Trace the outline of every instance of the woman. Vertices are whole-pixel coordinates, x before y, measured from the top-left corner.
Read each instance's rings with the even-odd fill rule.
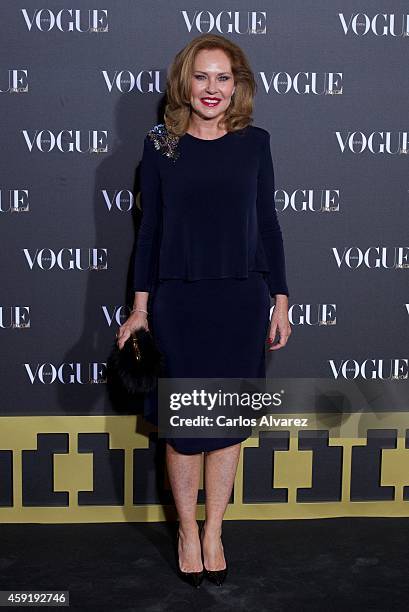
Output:
[[[177,54],[168,74],[167,101],[163,124],[155,125],[145,137],[141,169],[142,218],[135,256],[134,308],[128,320],[118,329],[118,344],[121,349],[131,332],[141,327],[151,330],[168,363],[166,376],[183,378],[230,377],[265,378],[265,336],[272,351],[284,347],[291,332],[288,317],[288,295],[282,237],[274,205],[274,179],[269,132],[250,125],[256,84],[249,64],[242,50],[230,40],[218,35],[202,35],[193,40]],[[221,585],[228,571],[221,539],[223,517],[232,491],[243,438],[166,439],[167,469],[179,518],[178,542],[179,574],[196,587],[205,575],[216,584]],[[196,519],[196,510],[202,451],[205,455],[206,518],[199,535]],[[144,416],[155,423],[155,399],[148,397]],[[270,297],[275,297],[275,307],[270,324]],[[272,345],[278,332],[279,342]]]

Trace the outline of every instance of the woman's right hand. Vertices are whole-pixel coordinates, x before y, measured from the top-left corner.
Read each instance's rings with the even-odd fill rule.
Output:
[[[143,327],[146,331],[150,331],[149,330],[148,322],[146,313],[136,311],[130,315],[130,317],[126,320],[124,324],[120,326],[117,335],[117,342],[119,349],[122,349],[125,343],[132,333],[138,329]]]

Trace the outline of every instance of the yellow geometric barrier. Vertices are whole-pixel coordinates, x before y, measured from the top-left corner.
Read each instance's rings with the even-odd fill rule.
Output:
[[[155,430],[139,416],[48,416],[34,417],[0,417],[0,521],[4,523],[28,523],[140,522],[173,520],[177,518],[166,473],[165,458],[154,442]],[[409,452],[406,443],[409,415],[401,412],[386,412],[375,414],[299,414],[290,416],[309,420],[307,429],[287,427],[263,429],[243,442],[232,497],[225,515],[226,520],[257,520],[354,516],[409,516]],[[204,494],[201,490],[198,506],[197,519],[205,518]],[[155,503],[145,503],[144,496],[158,498]]]

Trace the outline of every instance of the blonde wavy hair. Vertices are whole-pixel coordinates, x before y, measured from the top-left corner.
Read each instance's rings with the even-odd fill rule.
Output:
[[[219,49],[225,52],[229,58],[236,88],[231,100],[231,103],[225,112],[221,122],[227,131],[234,131],[242,129],[252,122],[253,102],[257,87],[253,72],[243,50],[237,45],[225,37],[214,34],[203,34],[190,41],[182,50],[178,52],[168,70],[164,122],[167,130],[178,136],[184,135],[189,127],[191,108],[190,102],[191,92],[191,82],[194,69],[194,64],[197,53],[204,49]]]

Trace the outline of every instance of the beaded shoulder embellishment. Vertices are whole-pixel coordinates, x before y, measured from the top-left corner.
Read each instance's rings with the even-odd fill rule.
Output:
[[[158,124],[149,130],[148,135],[153,142],[155,149],[159,151],[164,155],[174,161],[179,157],[179,151],[177,148],[179,140],[179,137],[169,133],[165,125],[166,124]]]

